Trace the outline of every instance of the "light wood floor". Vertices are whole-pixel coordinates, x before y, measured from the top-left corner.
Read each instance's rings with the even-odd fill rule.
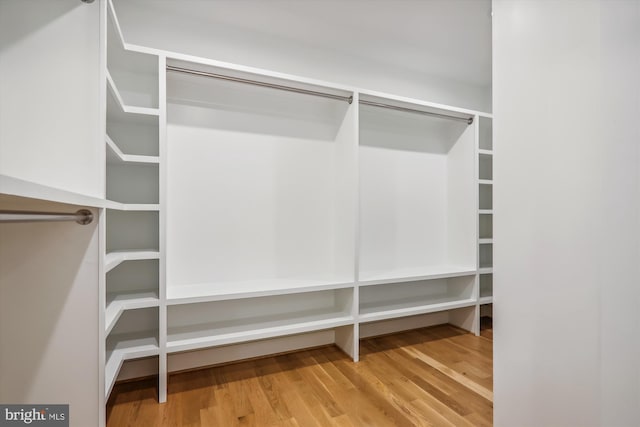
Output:
[[[301,427],[360,426],[491,426],[493,409],[492,374],[492,330],[486,329],[479,338],[449,325],[442,325],[361,341],[361,362],[354,363],[336,347],[325,347],[173,375],[169,379],[169,391],[167,404],[157,404],[156,380],[150,380],[116,385],[107,408],[108,427],[133,426],[213,426],[220,427],[247,426],[297,426]]]

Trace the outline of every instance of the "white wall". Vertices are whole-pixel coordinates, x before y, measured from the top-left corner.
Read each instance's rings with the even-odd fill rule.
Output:
[[[640,2],[636,0],[616,1],[565,1],[548,2],[493,0],[493,36],[495,184],[494,257],[494,361],[495,423],[496,427],[524,426],[639,426],[640,370],[640,287],[638,283],[640,268],[640,124]]]
[[[100,140],[100,95],[99,2],[88,5],[76,0],[57,0],[3,1],[0,5],[0,174],[83,194],[99,197],[104,195],[104,142]]]
[[[0,402],[20,404],[70,404],[70,426],[81,427],[96,426],[101,412],[100,386],[104,387],[99,378],[98,290],[99,252],[97,211],[93,209],[95,219],[90,225],[82,226],[73,222],[55,223],[0,223]],[[38,201],[0,194],[0,209],[63,212],[75,212],[79,207]]]
[[[357,52],[346,53],[337,48],[331,49],[301,40],[255,31],[251,24],[242,22],[230,24],[222,17],[216,17],[217,9],[212,5],[208,13],[195,17],[191,14],[174,12],[165,10],[166,2],[133,1],[128,0],[114,2],[126,41],[130,43],[255,67],[378,91],[385,92],[483,111],[491,111],[491,94],[488,85],[474,83],[420,70],[412,70],[412,64],[386,61],[385,47],[401,57],[400,53],[410,49],[416,40],[407,40],[404,45],[380,46],[380,57],[376,60],[360,56]],[[448,47],[445,39],[437,56],[432,59],[434,70],[445,56],[465,54]],[[281,20],[272,25],[304,26],[306,17],[301,20],[293,16],[289,22]],[[252,7],[259,12],[262,1],[243,0],[247,13],[251,13]],[[202,5],[186,2],[184,6],[185,12],[196,6],[203,10]],[[423,11],[418,2],[413,6],[404,4],[407,11],[412,9]],[[354,16],[353,20],[366,20],[366,10],[361,10],[361,16]],[[358,25],[354,26],[349,36],[357,37]],[[326,24],[326,32],[334,31],[334,25]],[[475,7],[460,1],[459,8]],[[434,10],[439,11],[441,6],[434,4]],[[309,14],[313,13],[313,7],[309,7]],[[278,2],[277,7],[282,7],[284,3]],[[266,21],[274,17],[265,16]],[[223,2],[219,8],[225,7]]]

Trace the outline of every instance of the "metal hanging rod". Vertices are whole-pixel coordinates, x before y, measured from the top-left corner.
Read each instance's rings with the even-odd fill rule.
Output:
[[[444,114],[425,111],[404,107],[364,100],[360,100],[359,103],[365,105],[386,108],[395,110],[400,111],[414,113],[419,114],[452,120],[461,121],[467,123],[467,125],[471,125],[474,119],[473,116],[467,117],[462,117]]]
[[[90,224],[93,220],[93,216],[92,212],[86,209],[82,209],[74,213],[53,213],[39,212],[17,211],[0,211],[0,222],[18,223],[23,222],[53,222],[74,221],[82,225]]]
[[[248,84],[298,93],[345,101],[351,104],[353,100],[353,96],[344,96],[327,93],[306,89],[297,88],[288,86],[271,83],[267,83],[254,80],[201,71],[167,65],[167,71],[171,71],[207,77]]]

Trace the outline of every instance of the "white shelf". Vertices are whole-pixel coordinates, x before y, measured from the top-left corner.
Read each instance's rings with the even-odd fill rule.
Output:
[[[167,285],[167,304],[170,305],[225,300],[287,294],[318,291],[353,287],[354,282],[350,281],[295,279],[274,279],[270,280],[264,280],[237,282],[207,283],[186,285]]]
[[[159,157],[157,156],[136,155],[124,154],[113,140],[107,135],[106,135],[105,139],[107,148],[110,149],[107,152],[107,163],[117,163],[119,162],[126,163],[159,164]]]
[[[491,185],[493,184],[493,180],[485,179],[480,179],[478,180],[479,184],[486,185]]]
[[[493,210],[494,209],[479,209],[478,211],[480,215],[492,215],[494,213]]]
[[[476,304],[475,299],[461,299],[458,297],[445,295],[439,298],[431,297],[420,299],[414,297],[410,298],[382,303],[378,302],[369,304],[362,304],[359,317],[359,322],[370,322],[409,316],[443,311],[472,306]]]
[[[113,251],[106,254],[104,264],[105,272],[110,271],[121,263],[127,261],[142,260],[159,259],[160,255],[158,250],[148,249],[146,250],[135,250]]]
[[[104,207],[105,201],[103,199],[82,194],[63,190],[56,188],[4,175],[0,175],[0,194],[3,194],[53,202],[58,203],[62,203],[88,207],[95,207],[99,208]]]
[[[105,330],[107,335],[110,333],[113,327],[119,319],[121,314],[126,310],[154,307],[159,307],[159,300],[157,292],[153,291],[149,291],[145,292],[141,292],[107,295],[107,306],[105,312]]]
[[[476,268],[468,266],[464,267],[458,266],[435,266],[437,267],[409,268],[384,271],[368,272],[361,272],[359,281],[358,282],[360,286],[376,285],[388,283],[395,283],[415,281],[455,277],[471,275],[476,273]]]
[[[491,304],[493,303],[493,297],[491,296],[487,296],[479,298],[478,302],[480,305]]]
[[[489,267],[485,268],[479,268],[478,270],[478,274],[491,274],[493,273],[493,269],[492,267]]]
[[[491,155],[493,155],[493,150],[479,149],[478,152],[478,154]]]
[[[169,328],[168,333],[167,349],[170,353],[258,340],[322,330],[353,324],[354,320],[353,316],[337,311],[313,310],[300,313],[285,313],[257,318],[225,321],[182,327]]]
[[[107,358],[105,368],[105,399],[107,399],[117,378],[118,373],[124,361],[127,360],[159,355],[159,347],[157,339],[157,331],[150,331],[150,332],[130,334],[125,334],[109,337],[108,341]]]
[[[155,116],[159,116],[159,108],[154,108],[126,105],[115,83],[108,70],[107,70],[106,74],[107,80],[107,85],[111,93],[116,100],[121,110],[126,113],[144,115]]]
[[[493,238],[480,238],[478,242],[480,244],[493,244]]]
[[[110,200],[105,200],[105,208],[110,209],[124,211],[160,211],[160,204],[142,204],[122,203]]]

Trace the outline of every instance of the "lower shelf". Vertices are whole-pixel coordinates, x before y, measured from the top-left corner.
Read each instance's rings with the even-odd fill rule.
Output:
[[[473,299],[462,299],[445,295],[439,298],[433,298],[423,299],[409,298],[391,301],[385,304],[378,303],[362,304],[359,317],[359,322],[370,322],[396,318],[437,312],[473,306],[477,302]]]
[[[187,326],[169,328],[167,346],[168,352],[178,352],[258,340],[263,339],[329,329],[353,324],[354,320],[353,316],[340,312],[329,312],[320,310],[295,313],[285,313],[278,316],[274,315],[261,317],[223,321]]]
[[[142,333],[135,333],[110,336],[107,342],[105,372],[105,398],[108,398],[123,362],[126,360],[155,356],[159,354],[158,331],[149,331]]]

